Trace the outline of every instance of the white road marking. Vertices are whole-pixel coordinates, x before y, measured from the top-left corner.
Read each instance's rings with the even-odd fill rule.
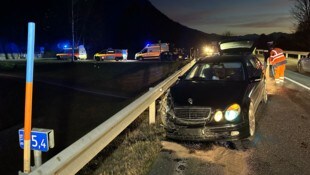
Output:
[[[284,78],[304,88],[308,90],[310,90],[310,87],[309,87],[298,82],[294,80],[287,77]]]

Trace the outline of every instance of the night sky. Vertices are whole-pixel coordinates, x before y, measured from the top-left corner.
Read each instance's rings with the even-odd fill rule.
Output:
[[[275,32],[279,32],[292,33],[294,30],[293,20],[290,12],[294,1],[288,0],[150,0],[152,4],[165,14],[170,18],[186,26],[208,33],[222,34],[228,31],[235,35],[254,34],[252,33],[261,34],[269,34]]]

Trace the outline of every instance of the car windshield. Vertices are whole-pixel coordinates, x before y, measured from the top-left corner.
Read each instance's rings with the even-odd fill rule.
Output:
[[[243,67],[241,62],[219,62],[217,63],[200,63],[195,65],[186,76],[185,79],[188,80],[209,80],[214,81],[218,80],[225,81],[241,81],[245,80],[244,75]]]

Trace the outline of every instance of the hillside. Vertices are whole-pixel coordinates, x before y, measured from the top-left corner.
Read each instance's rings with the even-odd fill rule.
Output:
[[[82,3],[76,5],[78,9],[90,9],[88,11],[78,17],[83,20],[77,24],[78,31],[77,32],[81,37],[81,41],[83,40],[89,48],[89,50],[99,50],[110,47],[117,48],[128,48],[132,52],[139,51],[148,42],[159,42],[157,41],[172,43],[179,47],[183,47],[188,48],[201,46],[204,42],[216,39],[218,37],[191,29],[173,21],[159,11],[147,0],[120,0],[116,1],[110,0],[99,1],[93,0]]]
[[[55,56],[55,53],[61,49],[64,43],[72,43],[72,22],[74,22],[74,35],[76,44],[84,44],[88,53],[90,59],[94,53],[104,49],[111,48],[128,49],[129,54],[129,58],[133,58],[134,53],[140,51],[147,43],[158,42],[158,41],[171,43],[177,47],[185,48],[187,51],[191,48],[201,48],[206,42],[221,40],[223,36],[205,33],[197,30],[192,29],[170,19],[153,6],[148,0],[57,0],[43,2],[36,0],[30,0],[26,2],[17,0],[12,0],[6,3],[5,7],[0,13],[0,20],[4,23],[0,30],[0,53],[26,52],[27,28],[27,23],[31,21],[36,22],[36,52],[40,47],[44,47],[46,53],[50,52],[49,56]],[[267,41],[274,40],[278,40],[282,48],[292,50],[297,50],[295,42],[290,35],[279,33],[275,33],[268,35],[262,35],[252,34],[238,37],[258,40],[259,48]],[[73,12],[74,16],[74,21],[70,20]],[[72,11],[72,1],[74,2]]]
[[[73,8],[75,32],[75,40],[80,44],[84,43],[90,55],[105,48],[124,48],[129,49],[129,54],[139,51],[148,42],[168,42],[178,47],[190,48],[193,47],[201,47],[205,42],[218,39],[219,35],[207,34],[187,27],[173,21],[159,11],[147,0],[75,0]],[[32,21],[36,22],[36,46],[43,46],[47,50],[54,50],[60,47],[60,41],[71,41],[71,27],[72,23],[71,16],[71,0],[63,1],[50,1],[42,3],[33,0],[25,4],[24,8],[18,7],[16,12],[1,12],[1,20],[5,21],[8,25],[2,29],[1,34],[3,33],[2,42],[13,42],[23,46],[26,42],[27,30],[27,22]],[[23,3],[16,0],[12,0],[8,5],[8,8],[14,8],[16,4]]]

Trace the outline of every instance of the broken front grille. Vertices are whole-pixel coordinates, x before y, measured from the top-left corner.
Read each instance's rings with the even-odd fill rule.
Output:
[[[189,120],[208,120],[210,118],[211,112],[211,108],[201,107],[192,107],[187,106],[183,107],[175,107],[174,109],[175,115],[177,118]]]

